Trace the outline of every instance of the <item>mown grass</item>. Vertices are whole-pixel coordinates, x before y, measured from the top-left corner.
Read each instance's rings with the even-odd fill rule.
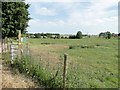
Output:
[[[54,62],[57,61],[62,64],[64,52],[68,54],[68,67],[66,87],[77,88],[117,88],[118,86],[118,40],[117,38],[107,39],[95,37],[91,37],[91,38],[75,39],[29,39],[29,47],[34,58],[37,58],[37,60],[40,60],[40,58],[44,59],[40,61],[49,62],[49,66],[55,66],[55,68],[57,68],[57,64]],[[54,68],[49,68],[48,71],[51,69],[53,69]],[[55,57],[57,58],[52,58]]]

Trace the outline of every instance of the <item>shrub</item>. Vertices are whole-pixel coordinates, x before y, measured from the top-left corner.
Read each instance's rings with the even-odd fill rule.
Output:
[[[76,39],[76,36],[75,35],[71,35],[70,34],[69,39]]]
[[[75,46],[69,46],[69,49],[75,49]]]

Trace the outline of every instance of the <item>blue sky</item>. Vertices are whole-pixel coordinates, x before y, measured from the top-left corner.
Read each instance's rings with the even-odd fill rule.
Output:
[[[45,33],[49,32],[50,33],[71,34],[76,34],[77,31],[81,31],[85,34],[98,34],[101,32],[109,31],[114,33],[118,33],[118,0],[25,0],[27,1],[25,2],[30,4],[29,13],[30,11],[30,17],[32,18],[29,22],[29,26],[27,29],[29,33],[38,33],[36,32],[43,33],[41,32]]]

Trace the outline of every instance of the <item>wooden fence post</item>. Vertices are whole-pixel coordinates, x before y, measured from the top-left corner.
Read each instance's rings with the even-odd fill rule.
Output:
[[[67,59],[68,55],[66,54],[64,54],[64,61],[63,74],[63,90],[65,90],[66,79],[67,69]]]
[[[18,56],[20,60],[21,58],[21,30],[19,30],[18,39]]]
[[[7,52],[7,44],[8,40],[7,42],[7,37],[5,37],[5,52]]]
[[[13,64],[14,56],[14,51],[13,53],[14,49],[14,46],[12,41],[10,44],[10,48],[11,60],[11,64]]]
[[[2,53],[2,38],[0,38],[0,53]]]
[[[2,50],[1,50],[3,54],[3,38],[2,37],[1,44],[1,48]]]
[[[3,43],[5,43],[5,39],[2,39],[2,53],[3,53],[5,49],[4,48],[5,44]]]
[[[21,42],[21,30],[19,30],[18,39],[18,43],[20,46]]]

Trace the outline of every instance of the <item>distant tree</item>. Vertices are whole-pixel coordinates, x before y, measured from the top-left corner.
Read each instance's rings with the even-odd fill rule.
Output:
[[[71,35],[70,34],[69,39],[76,39],[76,36],[75,35]]]
[[[88,35],[87,34],[83,34],[82,36],[87,37]]]
[[[89,38],[92,36],[88,35]]]
[[[66,35],[65,38],[66,39],[67,39]]]
[[[99,35],[99,37],[104,37],[105,35],[105,33],[101,32]]]
[[[78,31],[76,35],[77,40],[78,39],[81,39],[82,37],[82,32],[80,31]]]
[[[36,35],[32,34],[28,37],[31,38],[35,38],[35,36]]]
[[[105,34],[105,38],[108,39],[110,39],[112,35],[111,34],[108,30]]]
[[[60,39],[60,34],[56,34],[56,38]]]
[[[40,35],[44,37],[44,33],[40,33],[42,34]]]
[[[46,37],[49,38],[53,35],[50,33],[46,33]]]
[[[99,35],[99,37],[103,37],[107,39],[110,39],[112,35],[109,31],[105,32],[101,32]]]
[[[65,37],[62,36],[61,38],[63,39]]]
[[[40,33],[36,33],[34,34],[35,38],[41,38],[41,34]]]
[[[112,36],[115,36],[115,33],[111,33]]]

